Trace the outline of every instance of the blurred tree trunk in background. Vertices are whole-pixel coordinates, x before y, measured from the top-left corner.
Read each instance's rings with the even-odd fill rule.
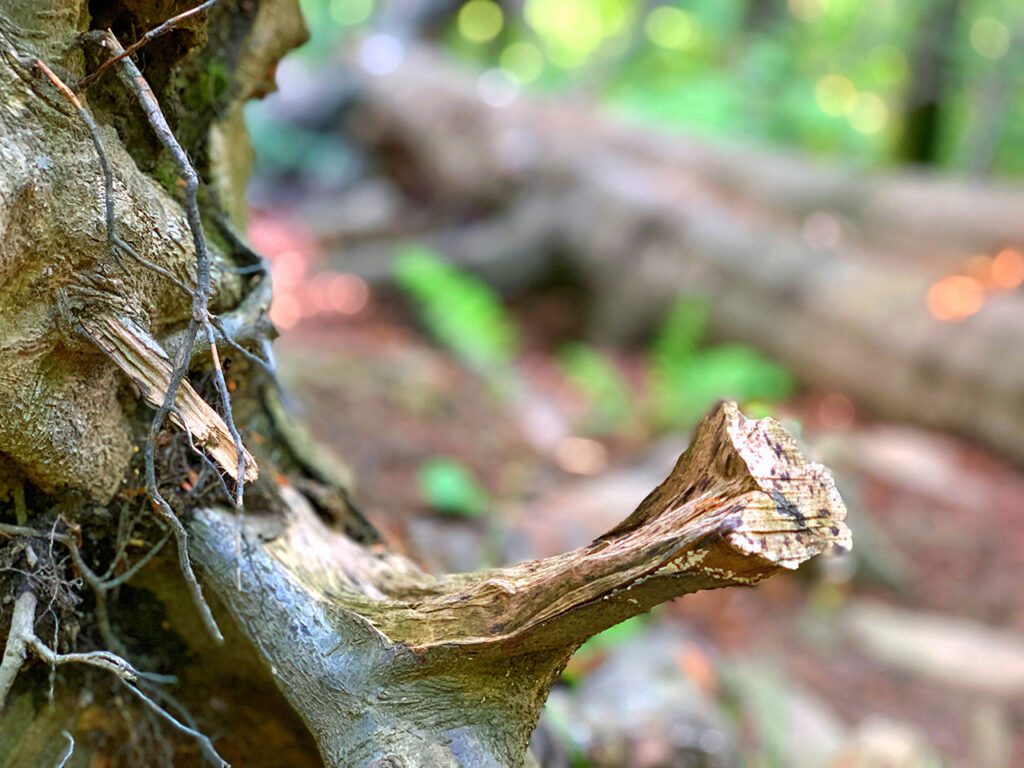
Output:
[[[417,235],[454,260],[512,288],[541,277],[556,258],[568,263],[592,295],[591,334],[602,342],[633,339],[661,320],[681,293],[712,297],[711,326],[720,337],[749,343],[791,366],[802,380],[826,388],[840,388],[876,412],[970,435],[1024,462],[1024,300],[1012,281],[982,299],[985,309],[957,324],[942,321],[928,291],[947,272],[962,269],[966,254],[1001,253],[1008,270],[1020,270],[1022,255],[1006,245],[1024,242],[1024,195],[1015,188],[896,173],[871,175],[827,167],[791,156],[625,126],[597,112],[523,100],[496,111],[480,100],[470,78],[434,52],[414,48],[396,73],[380,78],[352,69],[360,84],[359,107],[349,114],[352,133],[379,155],[399,158],[392,181],[414,190],[421,221],[425,201],[434,211],[428,226],[399,233],[401,240]],[[345,243],[338,266],[375,279],[387,278],[394,242],[390,231],[355,244],[339,218],[321,226],[320,239]]]
[[[904,100],[903,130],[896,159],[907,163],[934,164],[938,158],[943,120],[943,104],[950,95],[951,81],[955,72],[954,58],[957,47],[956,36],[960,29],[962,0],[935,0],[925,4],[919,29],[909,63],[910,80]]]
[[[1017,22],[1011,26],[1007,51],[996,61],[988,62],[976,85],[970,89],[968,122],[958,149],[957,166],[974,178],[984,178],[991,175],[998,156],[1001,142],[1006,130],[1013,99],[1021,81],[1021,68],[1024,61],[1024,16],[1019,10]]]

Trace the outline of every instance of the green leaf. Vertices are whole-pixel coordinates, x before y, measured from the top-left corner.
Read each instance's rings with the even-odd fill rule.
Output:
[[[655,339],[653,349],[655,364],[659,366],[672,367],[693,354],[705,333],[709,308],[706,301],[685,297],[678,300],[670,312],[660,332]]]
[[[487,495],[466,467],[457,461],[438,457],[427,462],[420,467],[418,474],[418,482],[421,496],[428,505],[439,512],[462,517],[477,517],[483,514],[487,505]]]
[[[516,353],[518,345],[518,331],[507,314],[497,294],[483,281],[448,264],[438,255],[422,246],[408,245],[401,249],[395,264],[395,274],[398,284],[414,301],[424,324],[434,337],[465,362],[480,370],[508,367]]]
[[[629,414],[631,403],[630,389],[615,363],[598,350],[583,343],[574,342],[563,346],[558,353],[558,363],[563,375],[592,402],[593,431],[597,433],[615,432]]]
[[[652,353],[652,395],[656,420],[664,427],[690,427],[717,401],[723,399],[776,401],[788,397],[795,387],[792,378],[786,369],[768,360],[749,347],[737,344],[722,345],[705,349],[697,349],[706,325],[708,308],[707,303],[686,299],[677,303],[655,341]]]

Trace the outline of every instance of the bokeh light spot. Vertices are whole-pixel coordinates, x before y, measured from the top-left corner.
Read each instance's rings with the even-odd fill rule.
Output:
[[[858,132],[869,135],[876,134],[884,130],[888,122],[889,110],[884,100],[875,93],[859,93],[848,117],[852,126]]]
[[[1010,41],[1010,34],[1007,26],[997,19],[990,17],[980,17],[973,22],[970,29],[970,39],[972,47],[982,56],[989,59],[999,59],[1008,52]]]
[[[544,57],[540,50],[532,43],[521,41],[508,46],[502,53],[499,59],[499,63],[511,79],[522,85],[535,81],[542,73],[544,66]]]
[[[332,20],[343,26],[355,26],[367,21],[374,9],[374,0],[332,0],[329,7],[329,14]]]
[[[580,437],[566,437],[556,445],[554,457],[557,463],[564,471],[574,474],[593,475],[603,470],[607,465],[608,459],[607,450],[603,444],[593,439]]]
[[[989,272],[991,284],[994,288],[1005,290],[1012,290],[1024,284],[1024,256],[1016,249],[1007,248],[999,252],[992,262]]]
[[[500,6],[491,0],[471,0],[460,9],[457,19],[458,30],[462,36],[471,42],[478,43],[485,43],[494,39],[500,32],[504,23],[504,15]]]
[[[605,35],[600,10],[597,3],[590,0],[527,0],[524,10],[525,19],[543,43],[549,59],[557,66],[569,69],[580,66],[601,44]]]
[[[290,288],[303,280],[309,267],[309,261],[303,253],[295,250],[286,250],[274,255],[272,259],[272,272],[275,286],[284,289]]]
[[[788,7],[792,15],[801,21],[808,23],[816,22],[822,19],[826,10],[824,0],[788,0]]]
[[[282,330],[286,330],[295,326],[302,317],[302,304],[292,293],[279,292],[273,298],[269,314],[270,318],[276,327]]]
[[[940,320],[952,322],[962,320],[976,313],[984,304],[984,291],[980,282],[974,278],[962,275],[950,275],[932,285],[927,295],[927,307],[932,316]]]
[[[852,110],[857,100],[857,89],[851,80],[842,74],[829,74],[820,77],[815,86],[815,99],[820,109],[826,114],[832,116],[838,116],[846,114]]]
[[[644,29],[649,40],[656,45],[663,48],[675,50],[689,50],[699,41],[699,25],[692,14],[682,9],[671,6],[660,6],[651,11],[645,20]]]
[[[363,279],[355,275],[349,274],[336,274],[325,280],[324,287],[325,309],[331,311],[346,315],[354,315],[364,309],[368,302],[370,295],[369,287]]]
[[[361,45],[359,51],[359,60],[364,69],[371,74],[379,76],[390,74],[398,69],[404,60],[405,50],[401,41],[393,36],[385,34],[376,34],[368,37]]]

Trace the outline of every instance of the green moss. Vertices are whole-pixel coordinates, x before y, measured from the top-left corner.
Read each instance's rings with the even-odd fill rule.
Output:
[[[165,157],[160,160],[154,167],[152,171],[152,175],[170,195],[176,196],[180,188],[178,182],[180,175],[176,165],[169,159]]]
[[[227,93],[230,83],[227,67],[223,62],[215,60],[209,63],[208,67],[205,71],[199,72],[194,82],[181,90],[182,105],[191,111],[204,114],[210,111],[215,111]]]

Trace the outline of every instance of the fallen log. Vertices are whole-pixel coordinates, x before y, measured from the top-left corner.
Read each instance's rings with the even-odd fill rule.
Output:
[[[954,324],[929,315],[926,298],[931,285],[964,255],[961,249],[990,249],[1024,241],[1024,223],[1011,212],[1024,209],[1022,192],[907,176],[859,176],[841,170],[824,170],[794,158],[739,150],[628,127],[590,110],[521,99],[501,108],[488,105],[470,75],[420,49],[409,48],[398,70],[380,77],[352,67],[358,94],[346,123],[352,135],[372,149],[406,196],[433,211],[433,224],[419,233],[455,260],[521,282],[558,254],[573,264],[594,295],[593,333],[603,341],[628,338],[653,325],[680,294],[713,295],[712,333],[754,345],[791,366],[802,380],[820,387],[842,389],[881,415],[954,431],[982,441],[1024,462],[1024,295],[1011,291],[988,293],[981,311]],[[385,235],[348,246],[341,230],[336,266],[387,274],[392,241]],[[921,260],[920,253],[941,246],[956,259]],[[815,237],[809,215],[823,217],[827,237]],[[851,221],[862,237],[849,236]]]

